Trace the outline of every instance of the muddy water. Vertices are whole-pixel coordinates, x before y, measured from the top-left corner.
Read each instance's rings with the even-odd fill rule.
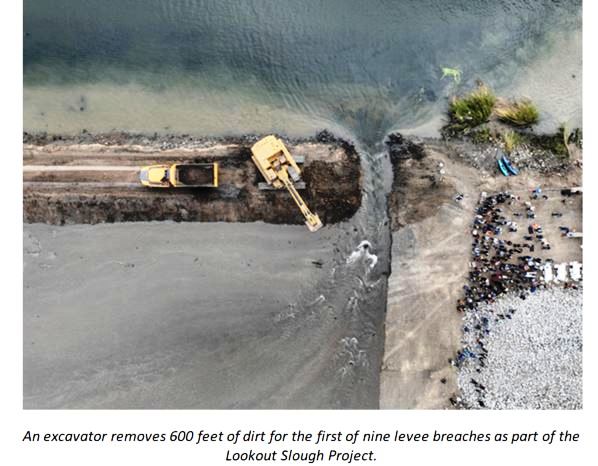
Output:
[[[273,325],[271,308],[264,309],[244,337],[258,353],[267,334],[283,336],[280,342],[267,347],[279,356],[268,365],[260,364],[262,379],[272,378],[273,383],[262,391],[243,381],[244,360],[256,356],[226,342],[189,355],[209,359],[210,369],[190,371],[183,380],[175,374],[163,385],[203,386],[212,393],[219,393],[205,378],[215,372],[219,358],[238,361],[235,392],[211,399],[211,406],[233,407],[235,397],[246,407],[377,407],[390,243],[386,196],[390,188],[390,164],[381,147],[384,136],[392,128],[432,133],[439,127],[438,113],[446,106],[445,96],[471,87],[477,78],[485,81],[501,93],[544,95],[546,102],[553,102],[544,90],[560,94],[581,81],[581,59],[579,47],[565,55],[558,46],[560,39],[575,44],[581,27],[581,2],[523,1],[326,1],[259,1],[57,0],[51,3],[25,0],[24,104],[25,130],[71,133],[86,129],[93,132],[117,130],[214,135],[276,131],[293,136],[310,136],[323,127],[356,142],[364,171],[363,205],[350,221],[323,229],[330,258],[324,274],[314,283],[300,285],[291,314],[282,312]],[[545,122],[568,120],[573,126],[581,120],[580,95],[575,91],[560,105],[546,105]],[[45,374],[32,363],[25,348],[25,371],[33,391]],[[99,403],[87,398],[79,407],[124,406],[110,394]],[[46,371],[68,359],[69,350],[62,354],[46,354]],[[441,67],[459,68],[463,74],[460,83],[442,77]],[[557,68],[566,59],[566,72],[556,85],[545,63]],[[169,404],[156,395],[145,406],[184,407],[189,403]],[[30,406],[48,406],[48,393],[36,393]],[[140,224],[114,236],[143,234],[147,227]],[[134,379],[116,361],[114,371],[129,384]],[[43,281],[29,291],[31,304],[37,302]],[[132,313],[140,312],[132,292],[125,292]],[[94,392],[82,376],[74,390]],[[77,228],[66,227],[62,235],[81,235]],[[281,242],[287,233],[278,229],[271,235]],[[26,316],[33,320],[36,306],[25,307]],[[113,249],[114,260],[122,261],[123,250]],[[164,232],[145,237],[149,245]],[[310,350],[295,352],[302,340]],[[99,353],[90,355],[90,360],[101,358]],[[269,262],[259,254],[255,261]],[[198,297],[197,311],[204,309]],[[292,399],[281,395],[291,390]]]

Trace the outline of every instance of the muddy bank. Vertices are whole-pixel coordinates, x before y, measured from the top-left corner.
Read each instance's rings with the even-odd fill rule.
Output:
[[[399,134],[391,134],[387,142],[393,170],[393,178],[392,189],[389,199],[389,210],[391,222],[391,228],[393,232],[406,225],[415,223],[434,213],[438,207],[438,196],[446,195],[453,189],[449,183],[442,183],[441,167],[427,155],[424,147],[421,142],[408,139]]]
[[[260,137],[248,136],[233,138],[203,139],[183,135],[162,137],[121,133],[94,135],[87,133],[69,137],[43,134],[33,135],[25,133],[24,138],[24,221],[30,223],[66,224],[154,221],[250,222],[255,221],[280,224],[302,224],[304,219],[288,193],[283,190],[260,190],[258,184],[264,181],[251,160],[250,146]],[[359,156],[352,145],[323,131],[311,139],[286,141],[292,154],[303,160],[303,179],[305,186],[300,192],[311,210],[317,212],[326,225],[350,219],[361,205],[361,174]],[[216,189],[145,189],[138,184],[136,171],[140,166],[161,163],[215,161],[220,163],[220,186]],[[101,166],[110,166],[112,171],[102,171]]]

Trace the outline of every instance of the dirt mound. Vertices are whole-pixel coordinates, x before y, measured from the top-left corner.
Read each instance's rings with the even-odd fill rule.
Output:
[[[405,138],[397,133],[390,134],[386,143],[388,148],[393,168],[393,178],[392,189],[389,199],[389,209],[392,231],[396,231],[403,226],[415,223],[435,214],[441,205],[440,200],[445,198],[455,188],[443,178],[443,170],[434,159],[427,156],[426,148],[423,143]]]

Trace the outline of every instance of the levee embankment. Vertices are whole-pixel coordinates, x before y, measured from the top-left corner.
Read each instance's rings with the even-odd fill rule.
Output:
[[[258,184],[264,181],[251,159],[250,148],[257,138],[212,140],[195,140],[191,138],[141,139],[105,135],[81,140],[73,138],[48,139],[41,137],[26,136],[24,148],[24,219],[25,223],[86,224],[143,221],[164,221],[241,222],[260,221],[279,224],[302,224],[304,219],[286,190],[262,190]],[[352,217],[361,204],[361,175],[359,157],[353,146],[343,141],[331,138],[324,140],[292,141],[287,145],[292,154],[302,161],[304,188],[299,191],[311,209],[318,213],[324,224],[332,224]],[[138,180],[139,167],[155,164],[215,162],[220,163],[220,182],[218,188],[172,189],[151,189],[142,187]]]

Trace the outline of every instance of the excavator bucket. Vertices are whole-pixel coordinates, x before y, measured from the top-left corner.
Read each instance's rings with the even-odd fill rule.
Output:
[[[320,219],[318,215],[314,215],[314,218],[310,220],[312,221],[307,221],[305,222],[308,228],[311,232],[315,232],[319,230],[319,229],[323,227],[323,224]]]

